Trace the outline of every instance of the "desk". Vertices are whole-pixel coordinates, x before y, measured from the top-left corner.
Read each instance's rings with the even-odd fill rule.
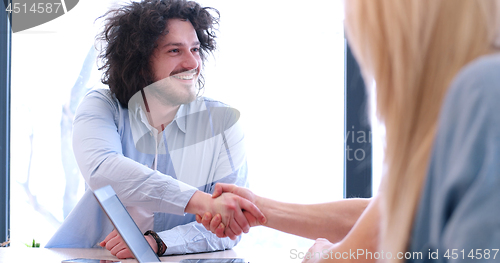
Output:
[[[46,263],[60,263],[62,260],[74,258],[88,258],[118,260],[105,249],[95,248],[86,249],[80,248],[75,249],[69,248],[48,249],[44,248],[0,248],[0,263],[31,263],[35,262]],[[166,256],[160,257],[162,262],[178,262],[182,259],[189,258],[232,258],[241,257],[252,263],[283,262],[301,262],[301,259],[291,259],[289,250],[248,251],[240,250],[236,247],[230,250],[208,253],[203,253],[175,256]],[[126,260],[120,260],[124,263],[137,263],[136,259],[128,259]]]

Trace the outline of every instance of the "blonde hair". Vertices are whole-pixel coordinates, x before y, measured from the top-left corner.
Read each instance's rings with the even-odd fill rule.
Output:
[[[380,189],[382,200],[381,219],[381,249],[394,254],[407,250],[413,219],[420,196],[422,185],[425,178],[441,105],[451,80],[465,64],[482,55],[492,52],[498,39],[500,0],[345,0],[346,19],[345,23],[347,37],[361,68],[366,83],[372,83],[375,79],[377,116],[386,126],[386,139],[384,165],[385,169]]]

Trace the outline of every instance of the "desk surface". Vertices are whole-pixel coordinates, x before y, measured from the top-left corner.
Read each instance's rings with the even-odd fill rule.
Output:
[[[114,260],[118,260],[113,256],[107,250],[98,248],[88,249],[80,249],[60,248],[56,249],[34,248],[9,248],[0,248],[0,262],[5,263],[44,262],[59,263],[63,260],[75,258],[88,258]],[[256,251],[251,252],[234,248],[235,249],[210,253],[204,253],[175,256],[168,256],[160,257],[162,262],[178,262],[182,259],[191,258],[235,258],[239,257],[244,258],[248,261],[254,263],[279,262],[301,262],[301,259],[292,259],[290,255],[290,251],[282,250]],[[136,259],[120,260],[124,263],[137,263]]]

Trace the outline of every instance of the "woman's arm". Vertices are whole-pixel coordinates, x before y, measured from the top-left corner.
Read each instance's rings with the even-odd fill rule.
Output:
[[[379,208],[380,198],[379,196],[373,198],[368,206],[355,224],[352,229],[342,241],[336,244],[329,243],[323,239],[318,239],[314,245],[309,249],[310,255],[320,255],[312,257],[308,260],[304,260],[305,263],[328,262],[332,261],[337,262],[375,262],[376,260],[374,255],[377,251],[378,247],[379,232],[380,212]],[[378,257],[380,258],[380,253]]]
[[[348,199],[336,201],[328,203],[307,205],[303,204],[296,204],[280,202],[255,195],[250,190],[233,185],[225,184],[217,184],[212,197],[216,197],[225,192],[229,192],[245,198],[254,203],[262,211],[266,218],[266,222],[261,224],[268,227],[288,233],[312,239],[316,239],[321,237],[326,238],[332,242],[337,242],[343,239],[351,229],[370,202],[370,199]],[[220,237],[225,236],[224,230],[224,226],[220,226],[220,215],[212,216],[210,213],[206,213],[203,217],[197,216],[197,220]],[[261,225],[258,221],[249,214],[245,213],[251,226]]]
[[[367,206],[370,201],[369,199],[347,199],[319,204],[294,204],[281,202],[265,198],[258,197],[256,204],[261,210],[267,218],[267,222],[265,226],[288,233],[312,239],[325,238],[332,242],[339,242],[346,236]]]

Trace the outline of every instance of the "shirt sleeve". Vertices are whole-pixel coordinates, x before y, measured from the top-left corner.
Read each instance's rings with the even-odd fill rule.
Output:
[[[111,185],[125,206],[140,206],[154,212],[162,212],[182,215],[188,202],[197,189],[193,187],[145,166],[123,155],[121,139],[118,129],[119,121],[117,117],[120,113],[118,107],[109,95],[104,94],[107,90],[92,91],[84,98],[77,111],[74,122],[73,135],[73,147],[76,159],[85,181],[91,189],[97,189],[107,185]]]
[[[241,237],[239,235],[235,241],[228,238],[219,238],[214,234],[204,228],[204,226],[196,222],[192,222],[187,224],[175,227],[169,230],[158,233],[158,234],[167,246],[167,249],[164,255],[170,255],[218,251],[232,248],[240,241]]]
[[[206,192],[211,193],[213,192],[215,184],[220,182],[239,185],[237,186],[248,187],[246,153],[244,141],[244,135],[240,123],[233,120],[234,116],[229,116],[229,122],[235,124],[221,133],[223,146],[219,154],[216,166],[215,177],[217,179],[206,186]],[[202,225],[194,221],[184,225],[180,225],[168,230],[158,233],[167,246],[167,249],[164,255],[181,254],[204,252],[209,252],[221,250],[230,249],[240,241],[241,235],[235,241],[228,238],[219,238],[208,230]]]
[[[498,262],[500,258],[500,210],[498,206],[500,201],[500,84],[499,63],[493,64],[483,62],[479,65],[475,65],[465,70],[454,83],[445,101],[439,124],[426,183],[417,215],[415,220],[412,238],[412,250],[421,252],[426,262]]]
[[[236,240],[232,240],[228,237],[224,238],[219,238],[208,230],[201,224],[194,221],[194,215],[192,215],[193,219],[193,222],[186,224],[177,226],[169,230],[163,231],[158,234],[167,246],[167,249],[164,255],[183,254],[205,252],[210,252],[228,249],[232,248],[239,243],[241,236],[238,236]],[[246,177],[247,171],[245,163],[242,167],[229,176],[223,178],[220,182],[229,183],[235,183],[240,186],[245,186],[242,184],[246,184]]]

